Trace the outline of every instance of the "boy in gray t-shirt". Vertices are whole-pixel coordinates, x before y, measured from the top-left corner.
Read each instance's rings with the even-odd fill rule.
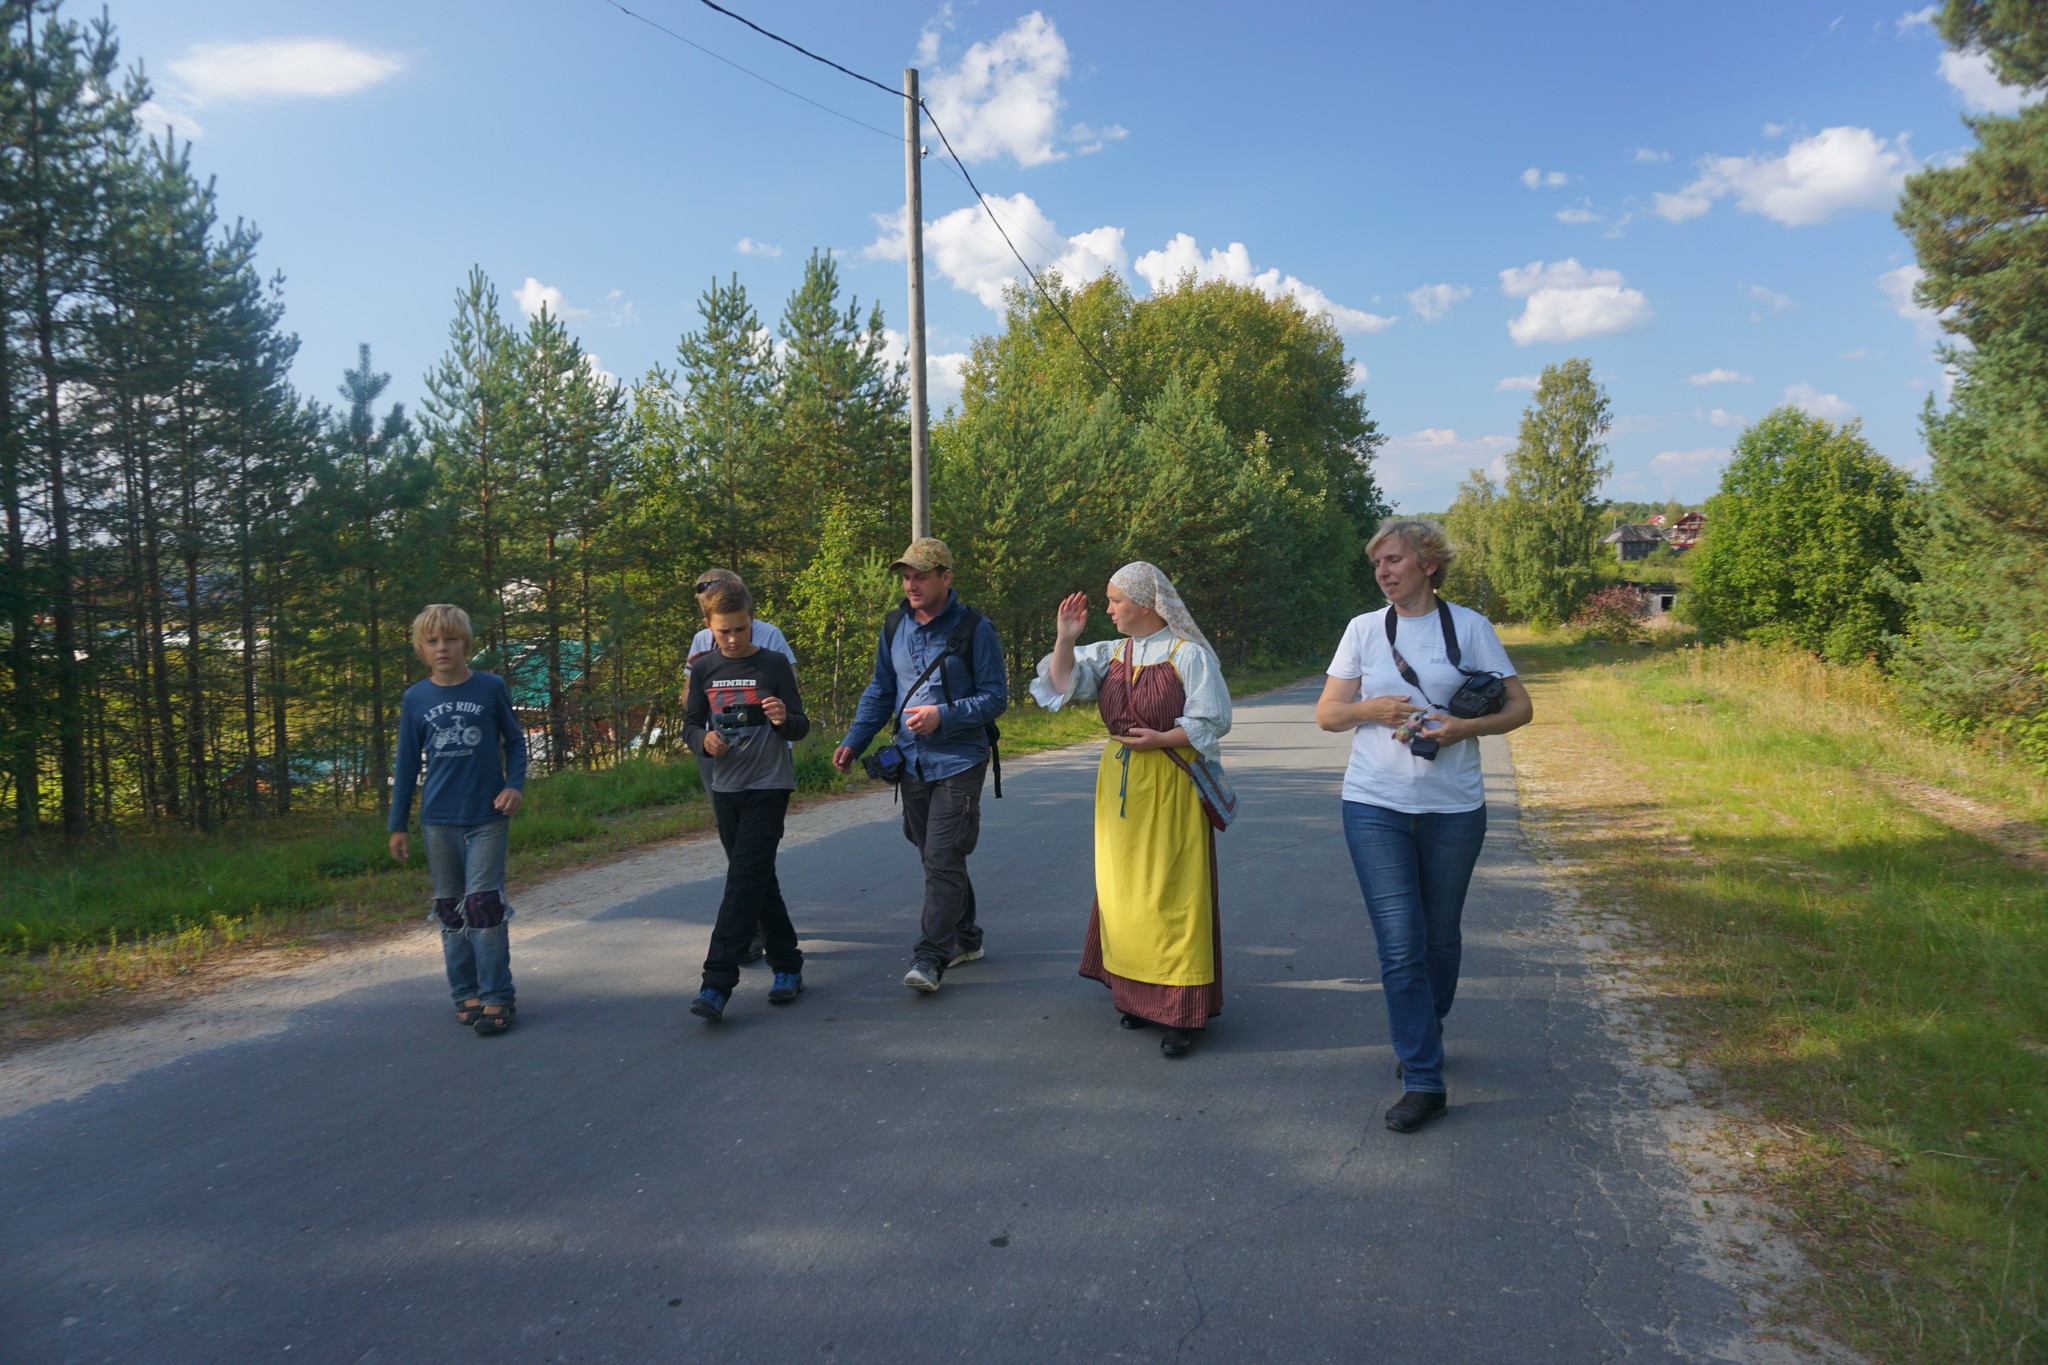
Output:
[[[775,860],[795,779],[790,743],[809,733],[792,665],[783,655],[753,643],[752,599],[743,585],[725,583],[707,596],[705,617],[717,648],[691,666],[685,713],[684,740],[700,758],[715,759],[705,781],[728,864],[726,884],[692,1013],[709,1021],[719,1021],[738,981],[741,956],[758,929],[775,979],[767,996],[771,1003],[788,1004],[802,992],[802,955],[776,878]]]

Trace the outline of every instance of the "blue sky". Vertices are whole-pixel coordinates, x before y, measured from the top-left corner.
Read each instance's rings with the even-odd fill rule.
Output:
[[[1788,399],[1828,417],[1856,416],[1890,459],[1924,470],[1919,409],[1942,385],[1931,322],[1903,300],[1913,256],[1889,217],[1903,175],[1971,145],[1959,114],[2012,100],[1905,6],[1735,3],[1706,8],[1633,3],[1225,6],[732,0],[740,12],[887,83],[917,64],[936,112],[1030,255],[1078,273],[1117,268],[1139,293],[1186,268],[1294,294],[1339,322],[1382,431],[1381,481],[1407,510],[1441,509],[1468,468],[1494,465],[1513,439],[1529,376],[1573,354],[1591,357],[1615,404],[1612,496],[1704,498],[1741,423]],[[301,388],[326,398],[365,341],[408,402],[442,348],[453,295],[473,263],[497,280],[509,312],[550,299],[609,373],[630,377],[667,362],[708,280],[736,270],[766,315],[776,312],[814,246],[838,251],[848,287],[902,325],[901,142],[799,102],[594,0],[355,0],[112,0],[126,59],[143,62],[230,216],[262,228],[264,268],[283,272]],[[963,184],[933,159],[926,166],[928,321],[939,408],[959,354],[997,319],[989,304],[1014,273]],[[901,127],[897,101],[763,40],[692,0],[626,0],[633,9],[821,104],[886,131]]]

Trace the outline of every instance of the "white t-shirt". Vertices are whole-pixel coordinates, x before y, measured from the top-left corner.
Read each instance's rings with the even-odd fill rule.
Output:
[[[792,649],[780,630],[772,624],[756,619],[753,623],[751,640],[754,645],[780,653],[793,665],[797,662]],[[699,630],[693,638],[689,650],[690,658],[716,649],[716,642],[710,629],[706,627]]]
[[[1442,747],[1434,760],[1415,757],[1387,725],[1367,721],[1356,729],[1343,787],[1343,798],[1409,813],[1452,813],[1472,810],[1484,805],[1484,785],[1478,741],[1471,739]],[[1396,695],[1428,710],[1441,711],[1463,682],[1463,674],[1448,661],[1437,612],[1414,618],[1396,616],[1398,647],[1421,684],[1421,695],[1401,676],[1387,643],[1384,621],[1390,607],[1357,616],[1347,626],[1327,671],[1332,678],[1361,678],[1359,698]],[[1452,603],[1450,610],[1464,669],[1512,675],[1516,672],[1489,621],[1475,612]]]

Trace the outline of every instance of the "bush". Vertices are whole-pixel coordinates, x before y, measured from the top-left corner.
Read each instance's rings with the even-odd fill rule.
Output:
[[[1632,588],[1615,584],[1592,593],[1571,619],[1570,625],[1583,636],[1597,636],[1614,642],[1623,642],[1639,638],[1645,633],[1642,614],[1643,598]]]

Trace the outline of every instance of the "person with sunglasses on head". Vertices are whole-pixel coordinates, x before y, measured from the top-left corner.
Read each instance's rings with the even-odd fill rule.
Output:
[[[1340,640],[1314,714],[1321,730],[1354,735],[1342,789],[1343,828],[1377,944],[1381,987],[1403,1095],[1383,1116],[1389,1130],[1410,1133],[1447,1111],[1442,1024],[1454,1001],[1461,959],[1461,921],[1467,889],[1485,838],[1487,812],[1478,736],[1505,734],[1531,721],[1532,703],[1490,622],[1476,611],[1444,602],[1436,595],[1456,552],[1439,528],[1425,521],[1392,519],[1381,524],[1366,548],[1388,606],[1353,618]]]
[[[710,568],[697,575],[692,590],[701,611],[705,610],[712,594],[724,583],[745,588],[743,580],[736,572],[722,568]],[[756,619],[752,624],[751,643],[756,647],[772,650],[782,655],[794,666],[797,661],[793,649],[777,626]],[[686,669],[718,648],[712,630],[707,626],[698,631],[693,638],[686,659]]]
[[[726,568],[709,568],[699,574],[693,585],[693,594],[708,623],[694,636],[686,658],[686,669],[694,668],[701,659],[718,651],[718,643],[708,622],[711,602],[721,588],[728,585],[746,589],[741,576]],[[752,620],[750,645],[773,651],[783,656],[794,668],[797,656],[778,627],[764,621]],[[754,965],[766,956],[765,937],[758,930],[740,954],[741,965]],[[700,769],[706,792],[712,791],[712,770],[716,760],[712,755],[699,755]]]

